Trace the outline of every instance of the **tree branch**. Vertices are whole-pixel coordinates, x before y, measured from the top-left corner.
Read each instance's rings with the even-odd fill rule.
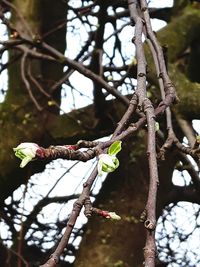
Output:
[[[197,191],[196,194],[192,185],[186,186],[179,186],[173,185],[172,188],[168,194],[168,201],[166,202],[166,206],[167,205],[171,203],[177,203],[180,201],[188,201],[188,202],[200,204],[200,199],[199,194]]]

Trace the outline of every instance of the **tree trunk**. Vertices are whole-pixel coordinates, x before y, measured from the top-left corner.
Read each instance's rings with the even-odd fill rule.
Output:
[[[12,148],[17,146],[21,142],[36,142],[45,144],[49,144],[53,141],[49,139],[49,135],[46,131],[45,125],[47,125],[52,113],[58,112],[57,108],[49,106],[49,99],[45,97],[31,81],[31,76],[43,82],[43,88],[48,94],[51,85],[62,77],[63,67],[60,65],[47,62],[42,62],[32,59],[24,53],[14,50],[9,55],[10,60],[14,60],[13,64],[9,64],[8,71],[8,90],[5,101],[1,105],[1,114],[0,147],[1,151],[0,156],[1,167],[0,180],[0,187],[2,190],[0,196],[0,203],[4,201],[19,185],[26,182],[32,173],[36,171],[27,167],[23,170],[19,168],[19,162],[15,157]],[[61,1],[52,1],[50,6],[49,1],[29,0],[24,1],[16,0],[11,3],[15,6],[18,11],[12,9],[12,24],[19,34],[26,39],[38,41],[43,40],[64,54],[66,43],[66,28],[64,27],[46,36],[46,33],[56,27],[61,21],[65,21],[67,13],[67,4]],[[60,88],[53,93],[54,100],[60,103]],[[37,109],[30,96],[31,91],[36,101],[42,107],[42,111]],[[22,72],[30,86],[28,90],[21,77]],[[36,168],[41,171],[44,167],[44,164]],[[30,69],[30,75],[28,73],[28,69]],[[21,61],[25,61],[24,65]]]

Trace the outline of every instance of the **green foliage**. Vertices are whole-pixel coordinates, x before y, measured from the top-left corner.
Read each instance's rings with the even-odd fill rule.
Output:
[[[123,142],[119,141],[115,141],[115,142],[111,144],[111,145],[108,149],[108,154],[112,156],[112,155],[115,156],[121,151],[121,143]]]
[[[37,144],[31,143],[22,143],[15,148],[13,148],[14,152],[15,152],[15,156],[22,160],[20,167],[23,168],[31,161],[35,158],[37,149],[39,148]]]
[[[109,173],[115,171],[116,167],[117,169],[119,165],[119,161],[116,157],[116,156],[121,150],[121,141],[115,141],[115,142],[111,144],[111,145],[108,149],[108,154],[102,154],[99,156],[98,169],[98,174],[101,176],[103,172]]]

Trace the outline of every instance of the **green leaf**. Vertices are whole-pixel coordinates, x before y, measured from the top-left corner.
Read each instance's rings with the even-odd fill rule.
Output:
[[[31,160],[32,162],[32,158],[28,156],[24,158],[23,157],[21,164],[20,163],[20,168],[24,168]]]
[[[104,172],[109,173],[115,171],[116,167],[117,169],[119,165],[119,160],[117,159],[115,155],[104,154],[100,154],[102,155],[99,155],[98,168],[98,173],[100,177],[103,173]]]
[[[113,162],[113,166],[109,165],[107,165],[103,163],[102,167],[102,171],[105,172],[109,173],[114,171],[118,168],[119,164],[119,161],[116,157]]]
[[[113,154],[114,156],[117,155],[117,153],[121,151],[121,143],[123,142],[119,141],[116,141],[112,144],[111,145],[108,149],[108,154],[112,156]]]

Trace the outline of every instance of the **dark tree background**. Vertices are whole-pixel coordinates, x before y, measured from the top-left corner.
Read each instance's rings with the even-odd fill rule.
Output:
[[[8,51],[8,60],[1,61],[1,74],[7,70],[8,78],[8,87],[1,90],[5,100],[0,104],[0,201],[1,230],[0,249],[1,266],[38,266],[46,261],[61,237],[70,213],[69,208],[64,218],[56,220],[56,224],[41,222],[39,217],[50,203],[57,203],[59,209],[78,197],[76,194],[52,197],[48,194],[42,193],[30,211],[23,209],[23,202],[27,195],[30,200],[30,191],[36,182],[30,179],[32,175],[43,171],[48,161],[34,161],[23,169],[19,169],[19,160],[15,158],[12,148],[23,142],[33,142],[45,147],[52,145],[75,144],[80,140],[94,140],[112,134],[124,112],[136,87],[138,59],[135,59],[134,46],[131,42],[134,32],[133,22],[130,17],[128,1],[120,0],[91,1],[43,0],[0,0],[0,20],[6,27],[9,39],[0,41],[0,52],[3,57]],[[194,128],[193,121],[200,119],[200,5],[199,1],[176,0],[171,8],[149,8],[150,16],[167,22],[167,26],[155,33],[162,47],[169,74],[180,100],[172,109],[173,137],[169,133],[169,127],[163,114],[158,120],[159,124],[156,140],[156,144],[158,160],[159,182],[157,201],[157,216],[160,222],[158,229],[156,266],[199,266],[200,258],[195,248],[184,247],[183,243],[190,239],[193,231],[199,237],[198,229],[200,224],[199,213],[200,194],[198,134]],[[116,211],[123,219],[114,223],[93,215],[87,225],[81,229],[73,228],[72,239],[63,253],[58,266],[138,267],[143,266],[146,232],[144,226],[140,221],[140,216],[145,207],[149,186],[149,171],[146,151],[147,137],[147,130],[145,126],[124,141],[122,150],[119,157],[120,167],[106,178],[100,191],[95,198],[95,206],[105,210]],[[156,108],[161,100],[156,72],[150,50],[145,43],[145,53],[147,60],[147,94]],[[187,221],[186,227],[181,228],[177,218],[180,208],[190,215],[186,219],[181,215],[182,221]],[[77,99],[84,98],[93,94],[93,99],[86,100],[87,106],[77,109]],[[72,241],[79,236],[83,237],[79,250]],[[129,43],[122,39],[122,33],[127,27],[133,31],[127,31]],[[66,255],[76,256],[75,263],[69,263],[66,259]],[[179,181],[176,185],[172,181],[172,176],[175,170]],[[19,188],[23,191],[19,200],[13,192]],[[141,114],[137,113],[130,121],[135,123]],[[63,96],[65,100],[64,113],[60,106]],[[92,86],[88,86],[88,77],[92,82]],[[71,76],[80,81],[74,83]],[[66,181],[66,188],[70,178],[70,174]],[[78,170],[81,179],[84,175]],[[189,202],[188,206],[180,201]],[[83,76],[74,76],[79,72]],[[165,147],[165,140],[169,141]]]

